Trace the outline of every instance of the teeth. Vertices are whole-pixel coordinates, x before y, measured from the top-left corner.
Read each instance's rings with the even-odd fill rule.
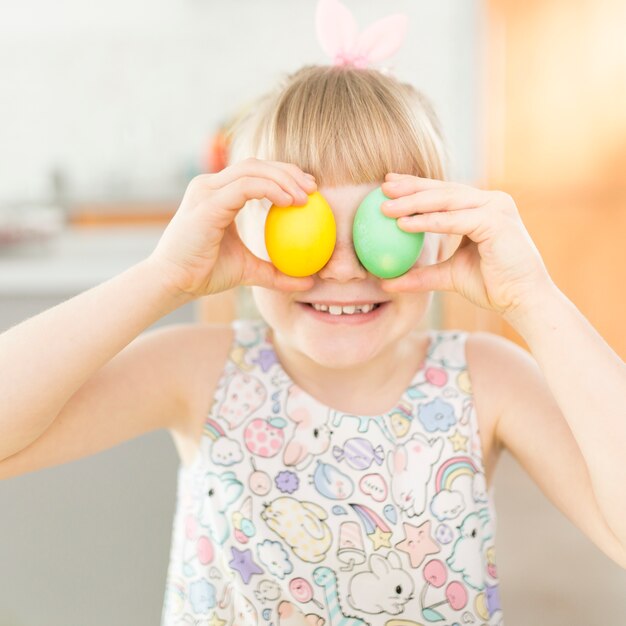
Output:
[[[312,304],[315,309],[319,311],[327,312],[332,315],[340,315],[344,314],[351,315],[357,313],[367,313],[374,309],[378,305],[372,304],[356,305],[348,305],[342,306],[338,305]]]

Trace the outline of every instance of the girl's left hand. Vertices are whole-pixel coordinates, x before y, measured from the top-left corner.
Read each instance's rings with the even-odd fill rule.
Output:
[[[458,183],[390,173],[382,185],[383,193],[393,200],[384,202],[380,208],[386,216],[399,218],[397,224],[403,230],[410,232],[428,232],[462,236],[460,244],[452,256],[443,262],[428,266],[415,266],[400,277],[383,280],[382,286],[386,291],[437,290],[456,291],[478,306],[495,311],[505,316],[516,313],[532,300],[544,286],[553,284],[541,257],[521,220],[514,200],[506,192],[482,190]]]

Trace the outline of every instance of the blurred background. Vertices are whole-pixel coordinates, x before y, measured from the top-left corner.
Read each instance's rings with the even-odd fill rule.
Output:
[[[2,0],[0,16],[0,331],[119,273],[150,254],[194,174],[219,170],[224,154],[223,130],[235,113],[285,73],[310,63],[327,63],[314,31],[315,0],[231,0],[227,4],[203,0],[115,0],[87,4],[74,0]],[[391,62],[397,76],[416,85],[432,99],[441,118],[453,158],[449,178],[477,186],[507,190],[516,199],[520,213],[555,282],[624,359],[625,355],[626,215],[626,0],[431,1],[421,0],[345,0],[362,27],[392,12],[405,11],[411,20],[408,40]],[[0,626],[157,625],[161,611],[175,498],[177,454],[167,432],[155,432],[92,457],[0,483]],[[626,573],[601,553],[550,504],[509,455],[503,455],[494,487],[498,520],[498,566],[506,625],[626,623]],[[485,329],[524,343],[499,317],[473,307],[454,294],[437,294],[428,324],[438,328]],[[188,304],[158,322],[229,321],[235,315],[256,316],[245,289]],[[584,355],[577,355],[584,376]]]

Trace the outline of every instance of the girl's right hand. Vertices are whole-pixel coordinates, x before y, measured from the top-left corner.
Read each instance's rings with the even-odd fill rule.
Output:
[[[315,179],[293,164],[249,158],[229,166],[217,173],[198,175],[190,181],[178,209],[149,258],[162,270],[168,286],[181,293],[196,297],[217,293],[241,285],[257,285],[277,290],[294,291],[310,289],[314,283],[311,277],[291,277],[282,273],[271,263],[258,258],[241,241],[234,220],[238,212],[248,200],[266,198],[278,206],[303,205],[316,187]]]

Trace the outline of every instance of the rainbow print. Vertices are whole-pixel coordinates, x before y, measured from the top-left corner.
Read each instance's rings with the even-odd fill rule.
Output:
[[[479,471],[471,458],[467,456],[452,457],[443,463],[438,469],[435,482],[437,494],[443,490],[451,490],[453,482],[461,475],[468,475],[472,477]]]
[[[361,518],[367,534],[373,533],[377,527],[380,527],[383,532],[391,532],[390,528],[382,518],[375,512],[367,506],[353,503],[349,503],[349,504]]]
[[[391,414],[400,414],[409,421],[413,419],[413,405],[405,400],[401,400],[395,409],[391,410]]]
[[[223,436],[225,436],[225,432],[221,426],[213,419],[207,418],[205,421],[203,428],[203,433],[207,436],[214,441]]]

